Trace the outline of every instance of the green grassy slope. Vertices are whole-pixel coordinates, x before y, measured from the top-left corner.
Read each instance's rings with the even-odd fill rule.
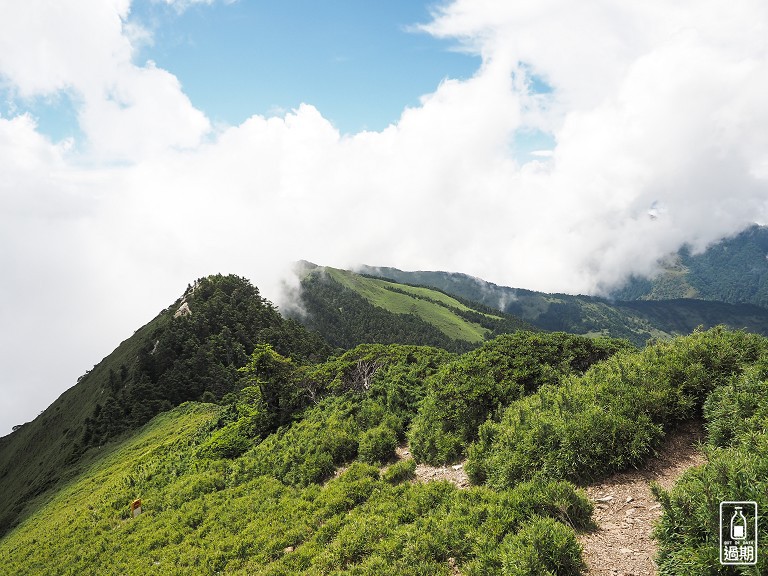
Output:
[[[219,405],[188,402],[159,415],[145,425],[84,454],[56,490],[47,492],[19,525],[0,538],[0,573],[17,575],[104,574],[360,575],[497,575],[549,574],[576,576],[584,571],[575,531],[589,529],[592,504],[575,485],[643,464],[675,424],[705,417],[707,424],[710,462],[692,472],[669,494],[658,491],[665,514],[659,533],[663,555],[662,574],[702,574],[716,564],[716,513],[718,500],[757,500],[761,509],[768,505],[765,488],[768,411],[768,338],[719,328],[634,349],[625,342],[555,333],[521,331],[500,336],[461,356],[426,346],[365,344],[315,365],[289,361],[266,345],[256,348],[242,373],[248,385]],[[407,440],[416,459],[440,464],[464,455],[471,485],[464,490],[445,482],[413,482],[414,461],[394,462],[397,445]],[[308,399],[275,429],[259,426],[293,397]],[[141,497],[144,511],[138,518],[130,517],[128,504]],[[768,531],[762,531],[760,547],[768,546]],[[756,573],[765,573],[768,563],[763,557]]]
[[[118,372],[123,364],[129,366],[134,363],[141,348],[147,344],[151,334],[166,321],[162,315],[135,332],[133,336],[121,343],[116,350],[80,379],[77,384],[65,392],[50,406],[35,419],[9,435],[0,439],[0,492],[3,496],[0,500],[0,536],[18,519],[24,517],[34,510],[38,504],[37,497],[43,495],[66,475],[77,472],[77,466],[72,471],[74,446],[81,440],[85,420],[91,416],[97,403],[105,397],[110,369]]]
[[[348,348],[364,342],[405,343],[437,346],[454,351],[467,350],[498,334],[513,332],[520,329],[533,329],[529,324],[513,316],[505,314],[482,305],[459,299],[435,289],[411,286],[332,268],[327,268],[304,262],[300,269],[302,305],[306,313],[296,318],[307,327],[322,334],[328,342],[341,348]]]
[[[310,334],[295,322],[285,320],[271,304],[261,298],[256,288],[243,278],[217,275],[201,279],[171,306],[138,331],[98,364],[33,421],[0,440],[0,536],[33,510],[36,502],[59,482],[77,472],[81,456],[89,450],[99,450],[103,444],[146,423],[153,416],[185,401],[220,397],[239,388],[239,370],[258,343],[268,341],[278,350],[301,362],[314,355],[323,356],[330,350],[320,337]],[[191,309],[191,314],[175,316],[183,300]]]
[[[140,490],[150,484],[153,476],[162,475],[168,477],[167,467],[173,466],[175,475],[190,464],[189,458],[180,459],[182,452],[200,431],[206,429],[222,409],[215,405],[188,404],[155,419],[138,434],[121,443],[111,444],[98,454],[90,453],[82,462],[81,470],[44,502],[9,535],[0,540],[3,570],[10,574],[78,574],[115,573],[104,550],[104,539],[111,537],[122,542],[123,550],[130,555],[135,542],[129,537],[135,526],[127,522],[129,504],[138,497],[144,497],[147,509],[156,509],[161,505],[155,498],[158,492]],[[185,487],[175,486],[177,492],[183,495]]]
[[[670,493],[658,491],[665,514],[657,531],[662,551],[660,574],[697,575],[717,572],[717,507],[720,500],[756,500],[762,510],[766,502],[767,339],[717,328],[635,350],[620,342],[565,335],[523,332],[502,336],[461,357],[428,347],[365,345],[320,365],[296,367],[297,384],[314,380],[327,394],[280,429],[263,438],[250,438],[248,450],[230,458],[212,456],[208,448],[228,430],[239,430],[252,417],[251,391],[229,406],[189,402],[160,415],[125,439],[87,454],[79,472],[12,531],[0,539],[0,572],[16,575],[211,575],[452,575],[478,576],[539,574],[578,575],[584,573],[575,531],[589,529],[592,504],[574,484],[642,464],[676,423],[702,417],[708,422],[709,463],[691,470]],[[413,482],[414,461],[391,464],[397,443],[407,436],[417,459],[422,449],[441,446],[443,435],[466,425],[469,441],[466,467],[473,484],[464,490],[446,482]],[[354,377],[361,364],[371,362],[378,367],[365,387]],[[132,519],[128,505],[140,497],[144,513]],[[764,573],[768,564],[763,556],[754,573]],[[760,550],[768,544],[768,534],[760,533]]]
[[[623,302],[594,297],[559,294],[550,294],[501,286],[462,274],[442,272],[407,272],[392,268],[362,267],[361,272],[405,283],[432,286],[442,291],[498,309],[518,317],[541,329],[561,331],[578,334],[601,335],[628,339],[637,345],[642,345],[650,338],[666,338],[689,333],[700,325],[706,328],[723,325],[736,329],[744,328],[764,335],[768,334],[768,310],[744,304],[740,305],[680,298],[671,300]],[[669,288],[668,294],[680,292]]]
[[[364,277],[347,271],[331,268],[325,268],[326,273],[341,284],[355,291],[374,305],[397,314],[413,314],[437,328],[449,338],[479,343],[489,334],[489,330],[456,315],[451,308],[467,311],[471,309],[452,298],[429,288],[414,288],[378,279]]]
[[[251,449],[234,458],[209,457],[208,446],[249,415],[235,416],[232,408],[189,402],[157,417],[132,436],[92,457],[88,467],[0,542],[0,567],[11,574],[241,574],[245,575],[394,574],[451,575],[458,566],[467,575],[500,574],[503,566],[519,565],[523,571],[559,569],[558,574],[576,576],[582,565],[573,529],[587,527],[592,506],[583,494],[564,481],[524,483],[502,492],[476,486],[462,491],[447,482],[412,483],[413,465],[403,462],[383,471],[382,464],[391,458],[403,428],[415,413],[427,379],[455,356],[433,348],[396,346],[364,346],[302,373],[301,382],[312,379],[329,383],[329,394],[286,426],[262,440],[251,439]],[[370,387],[349,389],[349,378],[361,361],[372,360],[378,368]],[[128,504],[141,497],[144,513],[137,518],[129,518]],[[250,399],[236,409],[248,411]]]

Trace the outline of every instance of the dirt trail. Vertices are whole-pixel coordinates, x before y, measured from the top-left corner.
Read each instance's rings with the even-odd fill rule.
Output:
[[[454,484],[461,489],[470,487],[469,479],[464,468],[464,461],[456,464],[439,467],[430,466],[425,464],[417,464],[416,468],[414,481],[423,482],[446,480]],[[403,444],[396,449],[396,457],[398,461],[412,459],[413,457],[407,444]]]
[[[651,493],[650,483],[654,481],[666,489],[670,488],[686,469],[704,463],[704,457],[696,447],[696,443],[704,438],[704,432],[700,425],[691,424],[670,434],[660,450],[658,456],[650,460],[642,470],[620,473],[585,488],[589,496],[595,504],[594,520],[599,528],[595,532],[581,534],[579,538],[584,550],[583,556],[588,566],[588,575],[593,576],[643,576],[656,574],[655,556],[657,547],[651,536],[655,523],[661,515],[661,506]]]

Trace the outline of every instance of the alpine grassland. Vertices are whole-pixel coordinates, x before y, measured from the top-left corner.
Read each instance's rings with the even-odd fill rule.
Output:
[[[468,302],[431,288],[411,286],[342,270],[303,263],[303,274],[301,282],[301,302],[305,313],[297,316],[307,327],[324,335],[330,344],[345,349],[367,342],[420,344],[437,346],[451,351],[464,352],[495,336],[521,329],[532,329],[531,325],[518,318],[473,302]]]
[[[460,300],[473,302],[475,306],[487,306],[492,313],[510,315],[531,327],[549,331],[562,331],[573,334],[610,337],[627,339],[637,346],[644,346],[649,338],[666,338],[689,334],[698,327],[710,328],[720,325],[768,335],[768,311],[765,307],[766,278],[765,239],[768,229],[761,227],[753,242],[746,239],[739,248],[727,242],[711,247],[702,255],[692,257],[703,262],[698,269],[698,290],[691,292],[686,283],[674,290],[649,293],[651,281],[643,279],[632,283],[624,290],[614,293],[610,299],[581,295],[545,293],[497,285],[465,274],[441,272],[409,272],[391,268],[361,267],[362,273],[413,285],[421,285],[442,292]],[[656,279],[660,282],[669,280],[668,275],[663,274]]]
[[[343,348],[283,317],[246,280],[219,276],[203,279],[91,371],[50,409],[0,442],[5,522],[0,542],[0,574],[19,575],[301,575],[579,575],[585,568],[577,533],[593,529],[592,504],[581,487],[620,471],[642,467],[671,432],[684,423],[705,423],[707,463],[688,471],[670,491],[654,488],[665,513],[657,529],[660,574],[766,574],[766,557],[737,573],[718,563],[719,501],[755,500],[762,511],[768,504],[768,340],[759,335],[717,327],[637,347],[626,340],[524,330],[492,336],[515,320],[426,289],[330,272],[344,282],[361,283],[380,304],[407,298],[481,327],[461,345],[417,314],[385,314],[386,343],[370,341]],[[467,471],[471,485],[431,480],[423,468],[448,464]],[[397,343],[411,334],[452,346]],[[314,298],[335,288],[316,273]],[[361,306],[349,293],[326,309]],[[768,549],[768,526],[761,516],[759,550]],[[364,323],[338,324],[355,334],[364,334]],[[339,316],[328,315],[319,326],[332,327]],[[129,506],[140,498],[142,512],[135,517]]]
[[[574,530],[589,527],[591,505],[582,492],[566,481],[522,483],[503,491],[479,486],[461,490],[447,482],[417,483],[410,481],[414,464],[398,463],[382,473],[381,464],[391,460],[424,396],[424,382],[455,355],[431,348],[408,346],[364,346],[312,368],[290,367],[291,374],[274,369],[287,363],[272,351],[256,350],[242,374],[247,386],[223,405],[188,403],[156,417],[128,440],[103,448],[94,463],[0,542],[0,565],[10,574],[452,574],[455,568],[466,574],[578,574],[582,566]],[[249,447],[233,451],[217,449],[223,430],[253,418],[253,410],[265,409],[269,386],[282,387],[265,380],[267,374],[313,387],[315,400],[274,431],[248,425],[233,429]],[[142,500],[142,514],[133,519],[127,508],[136,497]]]

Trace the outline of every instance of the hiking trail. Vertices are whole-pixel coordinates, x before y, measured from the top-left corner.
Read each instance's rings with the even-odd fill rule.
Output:
[[[617,473],[601,481],[584,487],[595,506],[593,518],[598,528],[594,531],[579,534],[588,576],[651,576],[656,574],[655,558],[657,551],[656,543],[652,536],[654,526],[662,514],[661,506],[651,492],[650,485],[654,481],[667,490],[671,488],[679,477],[689,468],[703,464],[706,460],[696,444],[704,439],[704,432],[700,423],[685,425],[669,433],[657,455],[649,460],[642,469]]]

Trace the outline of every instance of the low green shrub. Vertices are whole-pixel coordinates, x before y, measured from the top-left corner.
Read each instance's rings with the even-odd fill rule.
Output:
[[[414,459],[409,459],[407,460],[402,460],[389,467],[382,475],[382,479],[387,482],[394,485],[413,479],[415,476],[416,463]]]
[[[708,443],[714,447],[725,447],[737,442],[743,434],[763,431],[768,418],[768,359],[764,359],[741,377],[733,379],[729,384],[718,387],[710,394],[704,404],[704,413],[708,434]]]
[[[659,545],[659,570],[662,575],[681,575],[685,576],[736,573],[719,563],[719,505],[721,501],[756,501],[758,506],[758,550],[766,550],[768,546],[768,523],[763,513],[768,507],[768,421],[768,362],[763,359],[740,376],[732,378],[730,382],[715,389],[704,402],[704,413],[709,434],[706,463],[685,473],[669,492],[655,486],[654,491],[662,505],[664,514],[655,532]],[[768,559],[765,554],[758,553],[756,566],[744,567],[741,574],[768,574]]]
[[[361,434],[358,447],[358,455],[360,460],[369,464],[380,465],[392,459],[395,455],[395,450],[397,446],[397,434],[393,429],[386,425],[380,425],[365,431]]]
[[[512,486],[519,481],[535,477],[584,481],[597,479],[615,471],[638,466],[656,450],[668,429],[677,423],[700,415],[704,401],[710,391],[740,374],[756,361],[766,344],[762,337],[718,328],[650,346],[640,352],[621,352],[593,366],[582,377],[570,376],[557,385],[544,385],[535,393],[511,403],[499,421],[489,420],[479,427],[478,440],[469,447],[466,470],[474,483],[485,483],[498,489]]]
[[[661,426],[653,422],[643,408],[646,401],[634,395],[615,390],[611,401],[601,405],[600,397],[594,386],[583,380],[575,380],[565,387],[546,386],[538,392],[515,403],[505,413],[501,422],[488,421],[481,426],[479,438],[470,448],[466,470],[473,482],[487,484],[498,489],[511,486],[522,480],[539,476],[548,478],[584,481],[598,478],[615,470],[638,465],[657,447],[663,435]],[[653,396],[648,396],[647,401],[653,402]]]
[[[501,336],[443,366],[427,382],[427,394],[413,423],[409,437],[413,453],[418,460],[437,465],[457,459],[463,454],[468,444],[477,438],[478,428],[488,418],[495,415],[512,402],[544,385],[557,383],[564,375],[581,373],[593,363],[606,358],[620,350],[630,349],[631,345],[621,340],[595,339],[558,333],[545,334],[521,331],[516,333]]]
[[[550,518],[536,517],[528,522],[517,532],[506,537],[502,544],[501,558],[503,567],[502,574],[506,576],[579,576],[585,567],[581,557],[581,548],[572,529]]]
[[[719,564],[719,506],[721,501],[756,501],[758,506],[759,520],[758,532],[759,536],[758,550],[768,550],[768,523],[761,511],[768,509],[768,461],[764,458],[768,451],[768,434],[746,436],[742,445],[725,448],[708,449],[708,463],[687,471],[668,493],[656,486],[654,490],[662,506],[664,513],[654,534],[659,543],[659,571],[661,575],[697,576],[734,573]],[[757,567],[745,569],[744,574],[768,574],[768,556],[759,552]]]
[[[504,542],[540,515],[580,525],[591,507],[583,493],[567,483],[526,483],[498,493],[483,486],[460,490],[448,482],[402,482],[394,484],[380,477],[379,468],[354,461],[345,472],[321,485],[289,486],[269,475],[253,476],[237,470],[252,465],[257,452],[256,448],[233,460],[199,459],[197,440],[220,415],[223,408],[208,404],[187,406],[157,418],[145,430],[119,447],[108,447],[92,469],[75,478],[26,522],[0,540],[0,563],[5,573],[21,575],[46,574],[64,565],[71,574],[245,574],[257,576],[333,575],[452,575],[458,570],[466,576],[502,574]],[[273,462],[294,461],[287,454],[300,443],[302,455],[315,454],[322,470],[324,453],[307,450],[312,438],[324,440],[314,425],[322,421],[332,428],[342,423],[354,423],[354,402],[337,399],[325,406],[329,412],[325,421],[313,412],[275,436],[282,442],[272,445],[281,456]],[[138,518],[127,518],[127,504],[141,496],[145,510]],[[413,469],[413,459],[402,465],[403,473]],[[562,546],[563,557],[552,561],[571,562]],[[296,426],[302,433],[289,433]]]

